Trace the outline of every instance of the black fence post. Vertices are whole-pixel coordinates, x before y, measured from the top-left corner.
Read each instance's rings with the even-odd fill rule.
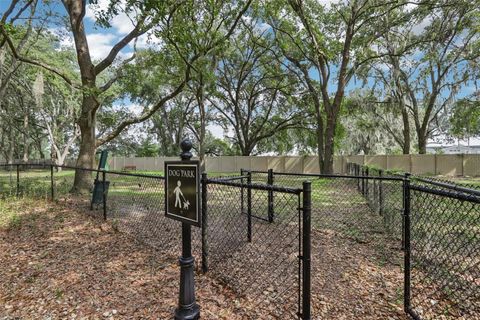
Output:
[[[377,170],[376,171],[376,177],[373,181],[374,193],[374,204],[375,212],[378,212],[379,208],[379,203],[378,198],[379,190],[378,192],[379,186],[379,181],[378,176],[379,174]]]
[[[362,195],[365,196],[365,168],[363,167],[361,168],[362,174]]]
[[[241,182],[242,185],[241,188],[240,200],[241,204],[241,212],[243,215],[244,211],[244,179],[243,177],[245,173],[244,170],[245,169],[240,169]]]
[[[375,170],[373,170],[370,172],[372,179],[372,208],[376,213],[377,209],[377,181],[376,177]]]
[[[411,203],[410,180],[410,174],[406,174],[404,182],[404,220],[403,230],[402,234],[404,234],[404,248],[405,246],[404,255],[404,310],[408,315],[410,307],[410,297],[411,285],[410,281],[411,271],[411,254],[410,231],[410,226],[411,222],[410,217]]]
[[[365,184],[365,196],[367,200],[368,203],[370,203],[369,194],[369,178],[368,180],[369,174],[369,169],[367,166],[365,169],[365,177],[366,175]]]
[[[268,193],[268,220],[271,224],[274,220],[274,195],[273,190],[269,190]],[[268,171],[267,184],[271,186],[274,184],[274,176],[273,169],[268,169]]]
[[[248,172],[247,181],[247,238],[248,242],[252,242],[252,193],[251,184],[252,180],[251,171]]]
[[[403,195],[403,212],[405,212],[407,205],[407,196],[408,198],[407,191],[407,182],[409,185],[410,179],[410,173],[405,173],[404,175],[403,188],[402,197]],[[401,242],[401,246],[402,250],[405,250],[405,213],[402,217],[402,229]]]
[[[50,166],[51,188],[51,199],[53,202],[55,198],[54,191],[54,166],[52,163]]]
[[[357,164],[355,164],[355,174],[358,178],[357,179],[357,189],[360,193],[361,189],[361,179],[359,178],[360,174],[360,166]]]
[[[383,170],[380,170],[379,173],[380,181],[379,179],[379,184],[378,188],[379,188],[378,192],[379,192],[378,198],[379,206],[379,214],[382,215],[383,215],[384,198],[383,195],[383,184],[382,180],[383,174]]]
[[[103,217],[105,221],[107,218],[107,196],[106,177],[106,173],[104,169],[102,172],[102,177],[103,195],[102,199],[103,203]]]
[[[302,238],[302,259],[303,263],[302,276],[302,320],[311,320],[311,182],[305,181],[303,184],[303,193],[302,216],[303,223]]]
[[[201,231],[202,239],[202,272],[205,273],[208,271],[208,231],[208,220],[207,216],[208,212],[207,201],[207,194],[208,190],[207,179],[207,173],[203,172],[201,180],[201,189],[202,221]]]
[[[359,171],[359,176],[361,177],[360,180],[360,191],[363,196],[364,192],[363,194],[364,191],[363,186],[364,185],[363,172],[363,167],[360,166]]]
[[[18,197],[20,193],[20,173],[19,166],[21,165],[17,164],[16,165],[16,176],[17,180],[16,191],[16,197]]]

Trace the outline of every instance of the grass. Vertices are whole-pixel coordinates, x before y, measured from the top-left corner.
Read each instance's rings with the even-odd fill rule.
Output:
[[[9,231],[14,230],[20,229],[25,224],[34,226],[35,221],[37,217],[36,215],[23,215],[22,212],[28,208],[35,207],[36,201],[37,200],[27,199],[9,198],[0,199],[0,229]]]
[[[19,202],[14,199],[10,199],[6,200],[0,200],[0,229],[4,229],[8,230],[17,229],[21,226],[21,215],[18,214],[18,210]]]

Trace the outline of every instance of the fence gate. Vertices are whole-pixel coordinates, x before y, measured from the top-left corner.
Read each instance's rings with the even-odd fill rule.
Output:
[[[242,176],[210,179],[203,180],[204,219],[202,228],[203,252],[202,266],[203,270],[226,282],[233,290],[249,299],[247,309],[265,312],[265,318],[273,317],[286,319],[298,317],[310,320],[310,210],[311,206],[310,183],[305,183],[302,188],[291,188],[260,184],[252,184],[251,172],[244,171]],[[269,219],[269,200],[274,194],[276,208],[275,219]]]

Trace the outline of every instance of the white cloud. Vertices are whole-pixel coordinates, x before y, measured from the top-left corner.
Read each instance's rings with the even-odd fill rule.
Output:
[[[122,35],[127,34],[134,29],[134,24],[133,24],[131,19],[125,14],[121,14],[116,16],[112,19],[111,24],[116,30],[117,33],[122,34]]]
[[[89,4],[88,6],[87,4],[85,17],[90,19],[93,21],[95,21],[95,12],[97,11],[106,10],[108,7],[110,1],[108,0],[99,0],[97,4]]]
[[[122,35],[128,34],[135,27],[132,21],[126,13],[121,13],[113,17],[110,23],[113,28],[115,33]],[[96,20],[95,15],[96,12],[106,10],[109,4],[109,0],[100,0],[97,5],[91,4],[87,6],[86,13],[85,17],[89,19],[93,22],[97,21]],[[121,1],[119,5],[120,7],[120,12],[123,12],[125,8],[125,2]],[[134,20],[136,14],[131,13],[133,20]]]
[[[61,48],[66,48],[64,47],[70,48],[74,48],[74,40],[72,34],[65,29],[59,28],[49,28],[48,31],[59,39],[60,48],[57,49],[61,51]]]
[[[225,137],[225,133],[222,127],[218,125],[214,124],[211,124],[207,126],[207,128],[212,134],[214,136],[217,138],[223,139]]]
[[[143,49],[148,48],[155,47],[159,48],[163,46],[164,43],[161,38],[159,38],[152,33],[153,32],[148,32],[138,37],[136,45],[138,49]],[[134,44],[134,40],[129,44],[133,49]]]
[[[87,39],[89,46],[90,53],[93,60],[99,60],[105,58],[108,54],[113,46],[117,38],[114,34],[108,33],[95,33],[87,35]]]

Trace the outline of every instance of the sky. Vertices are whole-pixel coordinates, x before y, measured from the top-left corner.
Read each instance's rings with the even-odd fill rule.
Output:
[[[87,33],[87,37],[92,58],[95,60],[100,60],[105,57],[115,44],[133,29],[133,24],[130,18],[126,14],[122,13],[114,17],[111,22],[111,28],[103,28],[96,25],[95,9],[106,9],[110,0],[99,0],[97,5],[88,5],[84,22]],[[65,27],[58,25],[50,25],[48,28],[54,33],[58,34],[61,38],[61,45],[73,47],[73,40],[71,34],[65,31]],[[153,42],[155,42],[153,35],[145,34],[138,39],[137,44],[137,48],[141,49],[153,45],[148,39],[153,37]],[[49,8],[53,11],[61,15],[65,15],[65,10],[60,0],[53,0]],[[119,59],[123,59],[129,57],[133,52],[133,42],[122,50],[119,55]],[[212,125],[208,128],[214,135],[221,138],[225,134],[222,128],[217,125]],[[138,113],[142,110],[141,106],[124,100],[119,102],[129,107],[133,112]],[[421,33],[428,24],[428,18],[414,27],[414,33]],[[476,89],[473,84],[466,87],[459,93],[459,97],[467,95],[471,93]],[[346,89],[347,92],[355,89],[361,86],[360,81],[351,80]],[[0,13],[4,12],[10,3],[10,0],[0,0]],[[329,6],[333,3],[338,2],[338,0],[322,0],[322,3]],[[318,75],[315,70],[311,70],[311,75],[318,80]],[[334,93],[335,84],[330,86],[330,91]],[[335,73],[335,68],[331,70]]]

